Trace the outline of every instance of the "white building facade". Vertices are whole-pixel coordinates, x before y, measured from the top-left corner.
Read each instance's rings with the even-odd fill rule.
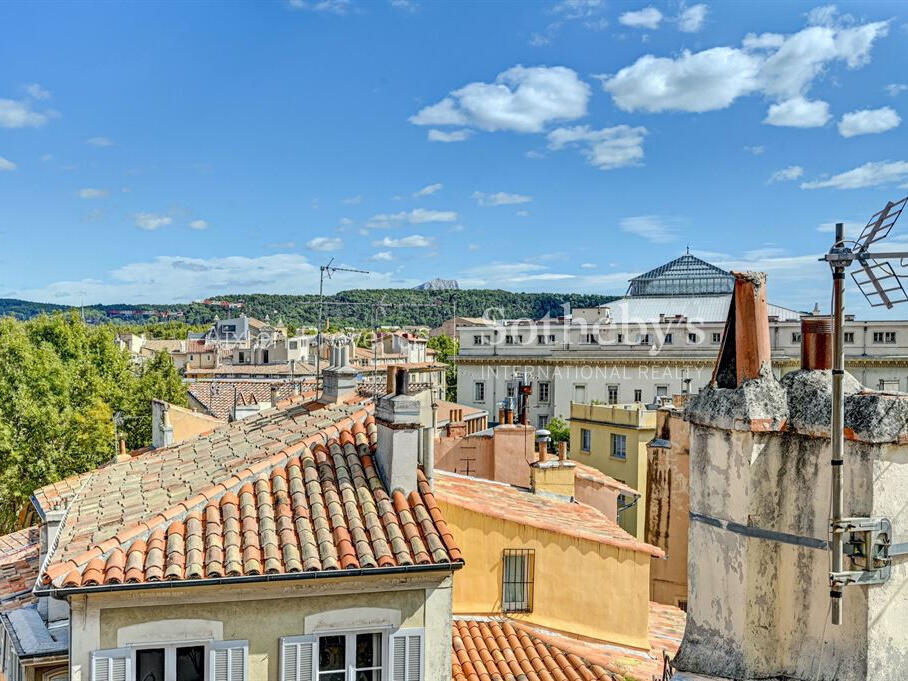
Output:
[[[709,382],[724,330],[733,287],[731,274],[688,254],[631,280],[627,296],[597,308],[575,309],[563,317],[537,320],[499,320],[458,326],[458,402],[496,413],[501,401],[514,397],[516,375],[523,374],[533,387],[529,405],[530,423],[540,428],[554,416],[569,417],[571,401],[613,404],[637,402],[653,403],[677,393],[696,393]],[[861,384],[879,391],[908,391],[908,321],[860,321],[849,317],[846,326],[846,368]],[[774,371],[778,377],[800,366],[801,318],[809,314],[769,304]]]

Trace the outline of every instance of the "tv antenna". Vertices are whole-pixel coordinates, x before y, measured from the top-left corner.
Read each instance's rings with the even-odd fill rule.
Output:
[[[856,262],[861,269],[852,272],[852,278],[871,306],[891,308],[896,304],[908,301],[902,278],[907,274],[898,274],[890,261],[898,259],[900,268],[908,267],[908,251],[880,252],[870,250],[872,246],[885,240],[908,202],[907,197],[895,202],[888,202],[884,208],[872,216],[856,241],[846,241],[843,222],[835,225],[835,241],[830,250],[821,260],[828,262],[832,271],[833,287],[832,306],[833,328],[831,496],[832,506],[830,525],[832,562],[830,574],[831,617],[834,625],[841,625],[844,588],[850,584],[878,584],[888,580],[891,569],[891,521],[887,518],[865,518],[843,517],[844,417],[843,381],[844,375],[844,328],[845,314],[844,299],[845,271]],[[843,566],[846,543],[852,562],[852,570],[845,570]]]
[[[327,264],[320,266],[319,303],[317,337],[316,370],[316,399],[320,398],[321,376],[320,371],[322,338],[323,332],[322,326],[323,322],[324,299],[323,286],[325,276],[331,279],[333,273],[338,271],[370,274],[370,272],[364,270],[332,266],[334,259],[333,256]]]

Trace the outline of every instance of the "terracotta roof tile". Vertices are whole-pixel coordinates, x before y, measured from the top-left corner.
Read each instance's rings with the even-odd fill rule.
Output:
[[[40,529],[36,526],[14,532],[0,537],[0,611],[9,610],[34,600],[31,591],[36,579],[39,567],[40,551]]]
[[[575,654],[568,653],[557,646],[542,640],[508,620],[480,619],[455,619],[452,625],[452,681],[620,681],[620,677],[597,664]]]
[[[435,496],[439,501],[514,522],[558,533],[630,550],[645,552],[655,557],[664,557],[664,552],[659,548],[636,539],[595,508],[582,503],[538,495],[506,483],[465,476],[436,469],[435,474]]]
[[[288,573],[401,566],[416,563],[446,565],[463,560],[422,476],[420,491],[389,498],[372,459],[377,434],[370,410],[345,407],[326,409],[310,415],[303,405],[291,405],[220,429],[177,446],[153,452],[97,472],[87,493],[74,496],[61,536],[61,543],[41,581],[59,588]],[[174,465],[181,470],[179,483],[170,472]],[[110,486],[101,496],[97,494],[102,483]],[[299,435],[291,446],[286,444],[291,435]]]

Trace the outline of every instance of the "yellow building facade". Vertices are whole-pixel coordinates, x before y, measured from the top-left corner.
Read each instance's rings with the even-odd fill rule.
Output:
[[[454,615],[507,616],[516,620],[588,638],[646,650],[650,647],[648,633],[650,560],[663,554],[659,549],[634,539],[597,510],[548,491],[539,494],[498,482],[441,472],[436,477],[436,501],[464,555],[465,565],[454,577],[453,608]],[[522,591],[510,585],[516,573],[517,581],[528,583]],[[513,568],[514,559],[523,561],[523,567]]]
[[[570,424],[570,455],[572,459],[590,466],[638,491],[640,495],[636,503],[619,514],[619,525],[639,540],[644,538],[646,513],[647,445],[655,436],[657,423],[657,413],[638,404],[620,405],[606,405],[572,402]]]

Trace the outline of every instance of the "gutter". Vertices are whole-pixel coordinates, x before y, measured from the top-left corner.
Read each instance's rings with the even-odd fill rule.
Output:
[[[462,569],[464,562],[449,563],[410,565],[379,568],[362,568],[331,571],[327,570],[259,575],[254,575],[186,580],[168,580],[140,583],[126,583],[67,588],[36,588],[33,592],[36,597],[49,596],[63,601],[73,595],[102,593],[116,591],[127,591],[161,589],[172,589],[185,587],[239,584],[248,584],[302,580],[312,580],[377,575],[424,573],[448,570],[452,571]]]

